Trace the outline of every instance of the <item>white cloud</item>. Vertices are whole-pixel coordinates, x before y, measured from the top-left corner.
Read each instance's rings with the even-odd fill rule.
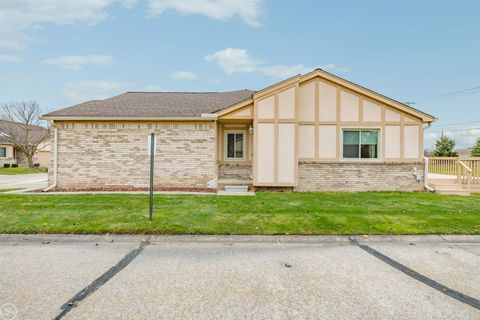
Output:
[[[285,79],[298,74],[304,74],[313,71],[315,67],[308,67],[302,64],[292,65],[277,64],[277,65],[266,66],[262,60],[254,58],[250,55],[246,49],[234,48],[227,48],[205,56],[205,60],[217,64],[226,74],[258,72],[268,76],[281,79]],[[323,70],[333,70],[341,72],[347,72],[348,68],[339,68],[334,64],[327,64],[321,67]]]
[[[106,55],[86,55],[84,56],[62,56],[54,58],[43,60],[44,63],[53,65],[57,66],[61,68],[73,70],[80,70],[85,66],[90,64],[103,65],[110,63],[112,60],[112,56]]]
[[[208,80],[208,83],[215,84],[221,83],[221,79],[217,78],[212,78]]]
[[[304,64],[301,64],[297,65],[290,66],[284,65],[275,65],[267,67],[261,68],[261,72],[265,75],[277,78],[285,79],[293,76],[299,74],[303,74],[311,71],[315,68],[309,68],[303,65]]]
[[[144,91],[159,92],[166,91],[164,86],[163,85],[155,84],[149,84],[139,89],[139,91],[146,90]]]
[[[191,72],[187,71],[177,71],[170,74],[170,78],[174,79],[175,80],[195,80],[198,78],[197,75]]]
[[[261,25],[259,18],[261,11],[261,4],[263,0],[244,0],[240,1],[234,0],[148,0],[149,10],[149,16],[152,17],[163,14],[165,12],[171,10],[186,15],[202,15],[214,19],[222,21],[226,21],[238,15],[248,25],[256,27]]]
[[[136,0],[122,0],[122,4],[125,9],[132,9],[137,5],[138,1]]]
[[[343,72],[347,72],[351,69],[347,67],[339,67],[334,64],[327,64],[323,66],[320,66],[320,68],[326,71],[330,70],[332,71]]]
[[[13,55],[0,55],[0,62],[19,62],[23,61],[23,58],[19,56]]]
[[[90,81],[82,81],[74,83],[67,83],[64,88],[62,93],[66,99],[68,104],[73,104],[85,102],[90,100],[101,99],[105,99],[126,91],[134,85],[130,83],[121,82],[117,82],[109,80],[92,80]]]
[[[114,0],[44,0],[40,1],[36,0],[25,0],[19,1],[7,0],[5,1],[0,1],[0,48],[15,50],[25,49],[29,42],[33,40],[29,32],[40,27],[43,24],[49,24],[66,25],[76,23],[83,23],[91,25],[95,24],[109,17],[105,10]]]
[[[252,58],[245,49],[233,48],[226,48],[226,49],[218,51],[212,54],[205,56],[205,61],[216,63],[224,72],[228,74],[239,73],[247,73],[254,72],[258,70],[258,66],[264,63],[260,60]]]

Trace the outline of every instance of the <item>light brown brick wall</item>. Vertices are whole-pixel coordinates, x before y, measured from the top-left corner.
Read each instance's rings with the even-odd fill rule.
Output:
[[[298,187],[294,188],[294,191],[394,191],[416,191],[423,190],[423,163],[395,163],[377,162],[367,163],[361,162],[339,163],[300,162],[298,174],[299,182]],[[422,177],[421,181],[417,182],[413,174],[414,166]]]
[[[247,164],[223,163],[219,165],[219,179],[234,179],[251,180],[252,170],[252,164]]]
[[[215,123],[128,123],[101,123],[97,122],[77,123],[57,122],[58,130],[58,188],[82,189],[91,188],[113,188],[123,186],[146,186],[149,180],[149,157],[147,151],[148,135],[154,131],[157,141],[157,154],[155,158],[155,186],[186,188],[206,188],[209,180],[216,179],[217,171],[215,155]],[[51,184],[53,177],[50,173],[49,178]]]

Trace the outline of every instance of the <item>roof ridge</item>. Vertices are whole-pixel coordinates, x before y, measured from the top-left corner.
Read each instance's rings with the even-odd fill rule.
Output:
[[[227,93],[239,92],[243,91],[256,92],[255,90],[245,89],[239,89],[241,90],[225,91],[127,91],[122,94],[131,93],[143,93],[148,94],[152,93],[153,94],[157,93],[168,94],[212,94],[212,93],[216,94]]]

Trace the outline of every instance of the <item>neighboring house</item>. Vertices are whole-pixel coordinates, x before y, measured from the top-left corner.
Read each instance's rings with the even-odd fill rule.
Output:
[[[457,152],[459,157],[471,157],[471,153],[473,148],[466,148],[464,149],[456,149]]]
[[[24,167],[28,166],[28,161],[25,155],[19,150],[15,148],[10,137],[10,133],[12,132],[18,137],[16,138],[22,141],[24,134],[23,124],[5,120],[0,120],[0,167],[3,167],[5,163],[8,164],[17,164]],[[40,144],[36,153],[33,158],[33,162],[38,164],[42,167],[48,167],[51,158],[50,151],[50,141],[48,140],[45,142]],[[32,126],[32,131],[29,138],[32,142],[40,136],[44,136],[49,130],[40,126]]]
[[[128,92],[108,99],[91,101],[47,114],[42,119],[51,120],[55,132],[53,142],[59,152],[53,156],[54,170],[50,170],[50,184],[62,188],[76,189],[97,188],[105,189],[132,186],[145,186],[148,182],[149,171],[148,138],[149,133],[156,133],[155,187],[187,189],[239,184],[262,188],[305,191],[423,190],[423,130],[425,125],[434,121],[435,117],[321,70],[317,69],[305,75],[298,75],[258,91],[206,92],[202,93],[180,92],[151,93],[145,92]]]

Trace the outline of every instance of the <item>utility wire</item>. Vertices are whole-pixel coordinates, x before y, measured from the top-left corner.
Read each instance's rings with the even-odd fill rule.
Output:
[[[474,130],[480,130],[480,127],[475,127],[473,128],[456,129],[448,130],[449,129],[444,130],[430,131],[425,131],[429,133],[434,133],[451,132],[465,131]]]
[[[455,96],[461,96],[465,95],[472,94],[480,93],[480,86],[476,86],[471,88],[454,91],[435,95],[422,98],[418,99],[419,100],[424,100],[442,97]]]
[[[435,128],[440,127],[448,127],[460,125],[471,124],[475,124],[480,123],[480,120],[478,121],[461,122],[457,123],[441,124],[436,125],[435,123]]]
[[[430,97],[439,97],[451,95],[473,91],[476,92],[479,90],[480,90],[480,86],[479,86],[471,88],[460,90],[444,93],[432,96]]]

